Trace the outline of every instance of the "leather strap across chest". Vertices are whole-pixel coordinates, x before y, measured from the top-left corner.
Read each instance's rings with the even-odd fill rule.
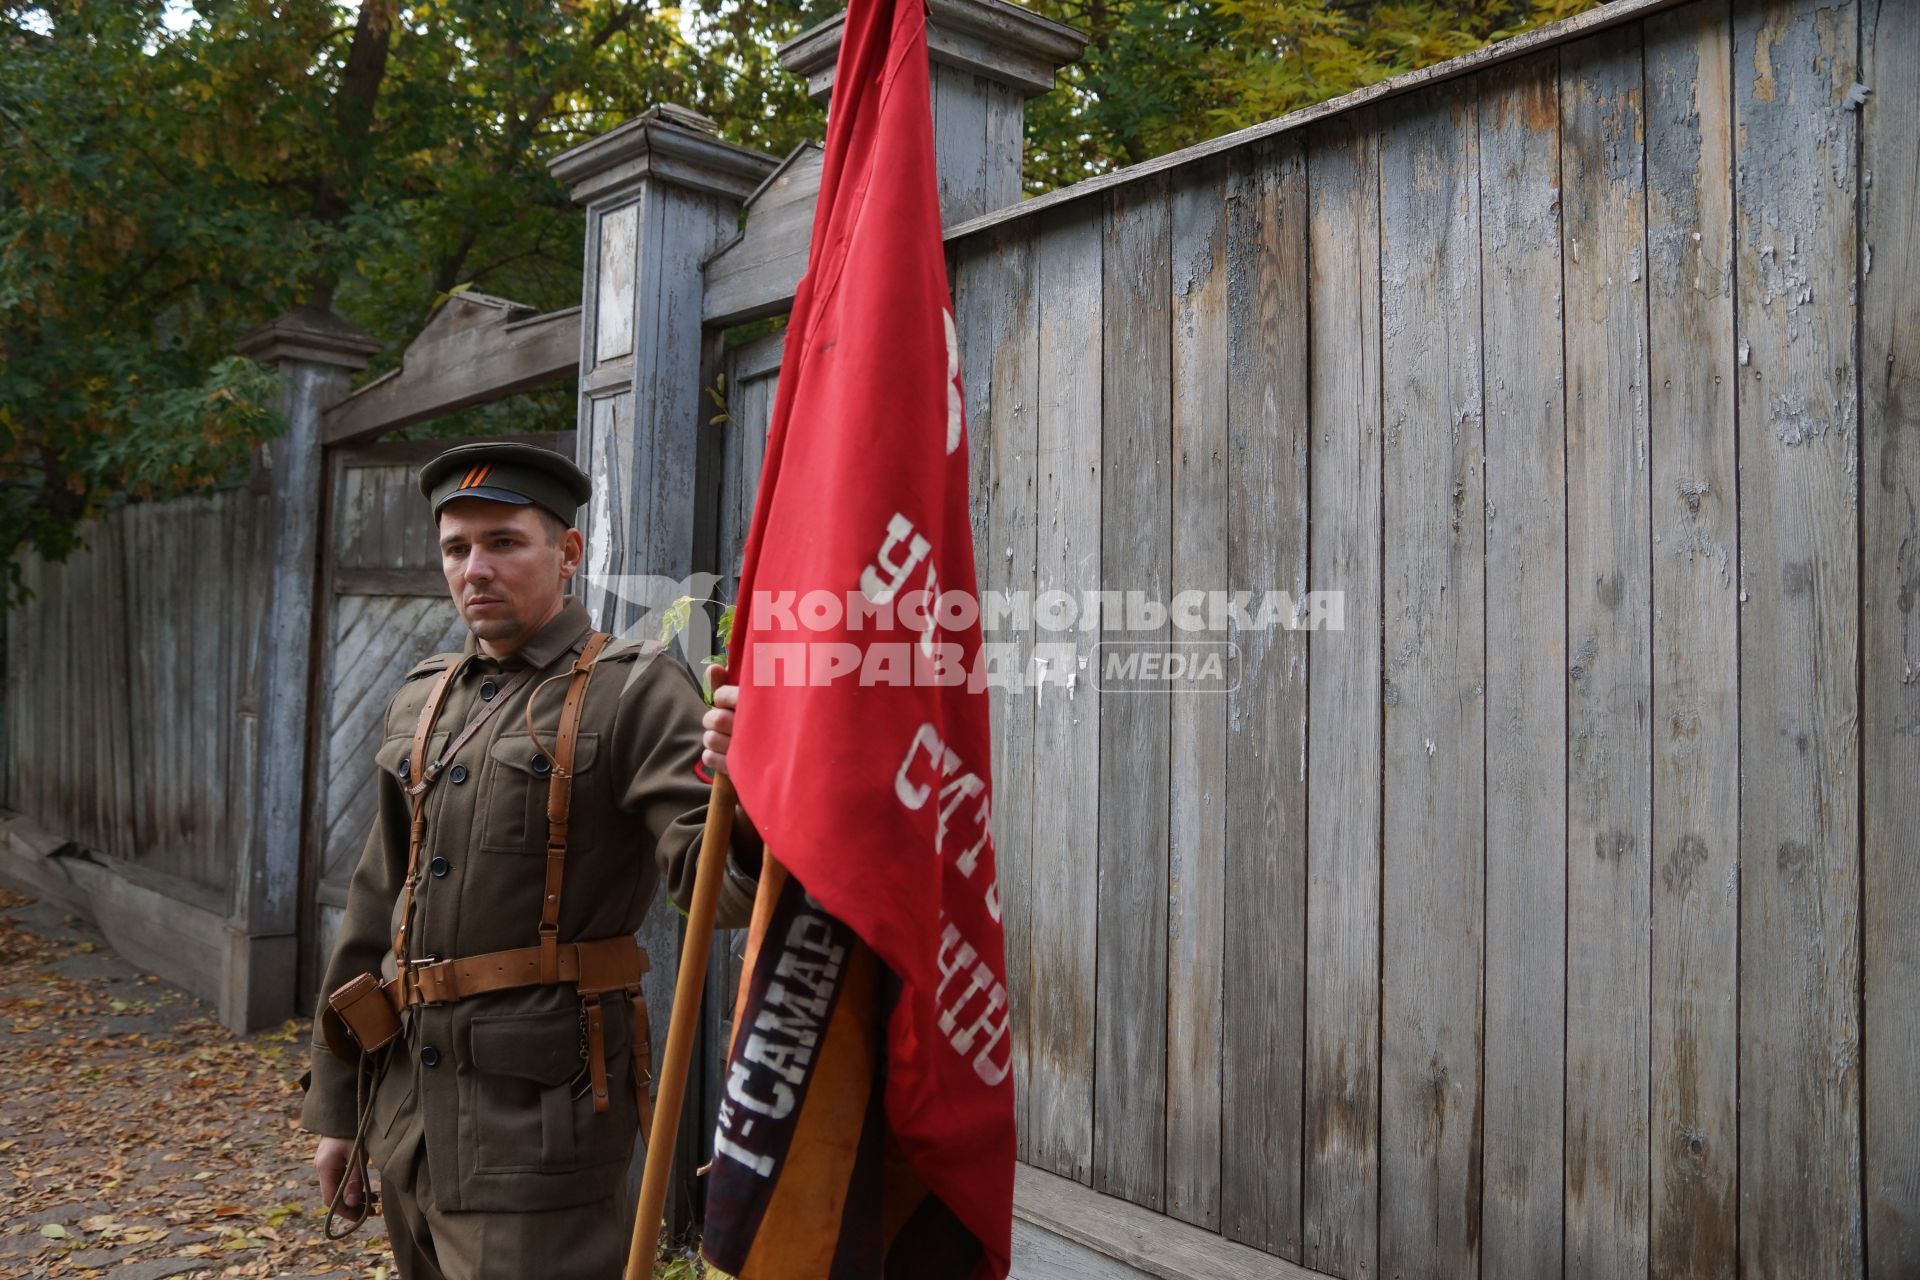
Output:
[[[593,631],[579,657],[570,670],[542,681],[528,698],[525,710],[525,726],[529,738],[539,745],[533,722],[533,706],[545,684],[564,677],[569,679],[553,749],[547,753],[551,764],[547,808],[546,874],[538,932],[539,980],[543,985],[560,982],[557,937],[569,829],[573,771],[579,724],[589,681],[598,658],[612,636]]]
[[[424,843],[426,796],[448,762],[476,735],[493,714],[508,703],[533,674],[524,670],[507,683],[447,746],[440,756],[428,762],[427,752],[433,729],[450,691],[452,681],[465,662],[456,662],[444,669],[432,687],[417,722],[407,766],[407,793],[411,803],[408,866],[401,897],[400,923],[396,933],[394,952],[398,965],[406,966],[413,896],[420,877],[419,856]]]
[[[549,776],[547,870],[539,932],[541,954],[540,981],[549,984],[559,982],[557,929],[570,807],[573,763],[586,688],[599,655],[612,636],[592,631],[578,659],[566,670],[541,682],[527,700],[525,711],[527,735],[539,745],[532,721],[533,703],[547,683],[564,678],[569,680],[556,741],[549,756],[552,766]],[[428,744],[463,661],[445,667],[432,687],[417,719],[411,750],[407,792],[411,802],[408,865],[401,896],[399,919],[393,950],[400,971],[407,970],[413,899],[420,876],[420,857],[424,845],[427,796],[446,764],[532,676],[531,670],[518,673],[433,762],[426,762]]]
[[[393,949],[397,963],[404,972],[406,968],[413,896],[419,873],[419,855],[424,842],[426,797],[432,781],[426,762],[426,750],[435,723],[450,691],[453,680],[464,662],[454,662],[443,669],[430,690],[418,719],[407,763],[407,792],[411,806],[408,865],[402,890],[398,924]]]

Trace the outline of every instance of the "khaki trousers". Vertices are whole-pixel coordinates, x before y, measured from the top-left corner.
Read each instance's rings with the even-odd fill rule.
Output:
[[[621,1280],[631,1229],[622,1186],[605,1200],[572,1208],[533,1212],[448,1212],[436,1208],[428,1171],[425,1146],[416,1133],[381,1171],[381,1205],[400,1280]]]

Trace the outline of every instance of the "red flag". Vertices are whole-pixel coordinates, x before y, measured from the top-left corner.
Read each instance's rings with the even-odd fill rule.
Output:
[[[853,0],[845,18],[807,274],[797,290],[737,606],[729,670],[742,691],[728,763],[742,802],[780,865],[763,876],[710,1173],[705,1249],[717,1266],[744,1276],[1006,1276],[1009,1260],[1015,1136],[1005,966],[989,819],[990,740],[967,498],[968,460],[936,190],[923,4],[916,0]]]

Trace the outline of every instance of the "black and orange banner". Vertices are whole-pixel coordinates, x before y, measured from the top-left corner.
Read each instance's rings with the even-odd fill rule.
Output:
[[[717,1177],[706,1200],[707,1258],[734,1275],[814,1275],[825,1280],[869,1280],[880,1276],[962,1280],[980,1263],[980,1245],[938,1198],[930,1196],[891,1137],[884,1110],[884,1031],[900,985],[851,929],[834,919],[778,865],[769,870],[771,912],[753,928],[753,966],[744,980],[727,1086],[716,1126],[715,1155],[750,1175]],[[760,1231],[770,1219],[780,1230]]]

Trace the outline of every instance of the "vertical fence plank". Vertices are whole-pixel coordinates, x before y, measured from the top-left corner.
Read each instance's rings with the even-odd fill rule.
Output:
[[[207,501],[188,538],[177,546],[177,572],[195,579],[189,646],[191,650],[191,689],[187,720],[174,747],[194,762],[190,771],[182,771],[189,781],[188,822],[173,868],[202,884],[219,889],[230,888],[229,852],[216,834],[225,829],[223,800],[228,777],[226,762],[233,745],[223,696],[230,655],[225,642],[231,615],[220,574],[191,572],[196,556],[222,544],[233,513],[230,492]],[[233,885],[239,903],[246,900],[245,890]],[[297,803],[291,812],[296,822],[300,813]],[[304,745],[304,733],[294,739]],[[211,735],[206,727],[219,726]]]
[[[634,383],[591,397],[580,416],[582,437],[576,440],[577,460],[593,482],[594,501],[587,507],[582,530],[586,545],[582,599],[600,627],[618,633],[637,618],[639,604],[626,601],[595,580],[641,565],[654,574],[669,570],[649,561],[649,503],[654,490],[654,469],[661,446],[661,408],[672,399],[674,389],[661,385],[659,362],[651,357],[663,350],[661,291],[667,247],[667,194],[650,183],[632,201],[632,215],[610,211],[603,215],[603,229],[613,232],[610,243],[598,249],[603,275],[592,304],[612,342],[595,346],[602,366],[617,358],[610,345],[648,355],[627,366]],[[664,921],[655,920],[648,926],[663,942],[668,940]],[[618,218],[634,229],[629,243],[623,228],[610,226]],[[609,268],[607,255],[620,252],[626,261]]]
[[[89,678],[73,640],[80,636],[93,634],[97,619],[93,594],[98,557],[89,547],[77,548],[64,565],[67,582],[62,604],[68,645],[65,663],[69,706],[77,710],[79,720],[91,724],[97,711],[98,682]],[[83,797],[88,797],[102,766],[96,755],[97,741],[90,736],[74,735],[72,741],[68,781],[70,799],[67,808],[71,836],[92,847],[100,848],[99,805],[82,803]]]
[[[81,774],[80,762],[81,742],[78,735],[67,734],[60,737],[57,748],[56,805],[54,812],[61,816],[69,827],[78,826]],[[67,704],[71,705],[72,692],[82,687],[76,683],[76,652],[72,640],[79,631],[78,621],[75,617],[75,605],[79,593],[64,592],[49,603],[57,620],[55,629],[61,643],[57,651],[56,686],[68,692]]]
[[[70,705],[78,711],[78,718],[89,725],[97,723],[99,682],[83,663],[75,641],[79,636],[96,634],[99,622],[97,588],[99,557],[95,548],[84,546],[75,550],[66,563],[65,628],[68,636],[67,673]],[[74,734],[73,739],[72,768],[69,781],[72,800],[68,811],[72,836],[92,848],[103,848],[99,804],[82,804],[82,797],[90,798],[95,780],[101,777],[105,764],[99,754],[100,741],[91,735]],[[191,763],[179,762],[190,769]]]
[[[1377,1275],[1381,760],[1381,449],[1379,183],[1375,120],[1370,113],[1318,133],[1308,157],[1311,195],[1310,469],[1313,512],[1310,560],[1314,588],[1344,592],[1345,629],[1311,633],[1308,745],[1313,802],[1309,805],[1305,1072],[1304,1265],[1349,1280]]]
[[[1157,1210],[1164,1205],[1166,1057],[1165,1021],[1170,699],[1164,690],[1130,689],[1100,696],[1100,796],[1099,915],[1109,926],[1098,930],[1094,1162],[1094,1188]],[[1120,189],[1111,197],[1103,273],[1103,339],[1101,588],[1138,593],[1163,604],[1168,600],[1171,543],[1169,237],[1168,191],[1163,177]],[[1166,641],[1170,631],[1165,623],[1150,630],[1129,628],[1127,642]]]
[[[182,788],[178,771],[170,767],[170,744],[179,737],[181,686],[187,620],[167,607],[167,592],[149,588],[145,605],[150,629],[144,633],[156,641],[156,652],[150,656],[151,715],[142,745],[158,762],[151,776],[153,821],[146,832],[142,851],[149,859],[157,850],[172,846],[179,838]],[[167,541],[172,521],[162,517],[179,515],[158,507],[142,508],[139,538],[128,546],[137,566],[148,562]],[[166,581],[160,574],[150,575],[153,585]]]
[[[987,82],[985,86],[987,103],[986,136],[987,173],[984,178],[983,208],[990,211],[1020,202],[1022,189],[1022,166],[1026,99],[1022,91],[998,82]]]
[[[35,649],[41,656],[42,669],[51,675],[42,682],[47,691],[43,703],[42,727],[48,728],[57,723],[64,710],[51,691],[64,687],[65,639],[60,621],[62,608],[57,597],[50,598],[40,594],[56,580],[57,567],[43,563],[42,584],[36,590],[36,599],[48,599],[48,603],[37,610],[40,634]],[[66,770],[65,753],[69,745],[64,734],[51,738],[51,747],[42,747],[36,768],[39,811],[45,813],[61,813],[62,783]]]
[[[1093,1173],[1096,924],[1099,901],[1101,699],[1072,672],[1035,690],[1032,874],[1035,928],[1031,939],[1033,973],[1046,975],[1032,1010],[1031,1078],[1029,1088],[1030,1160],[1044,1168],[1087,1184]],[[1055,216],[1037,230],[1034,276],[1038,331],[1036,590],[1077,592],[1100,580],[1103,460],[1100,449],[1102,399],[1100,333],[1103,238],[1098,220]],[[1075,666],[1091,642],[1048,636],[1056,665]]]
[[[1037,540],[1036,411],[1038,400],[1038,312],[1031,240],[1024,231],[999,241],[993,249],[991,276],[983,285],[992,295],[988,332],[979,339],[987,344],[993,390],[980,428],[988,437],[990,497],[983,578],[993,598],[1033,599]],[[1031,1151],[1029,1096],[1039,978],[1034,963],[1037,887],[1032,871],[1036,812],[1052,815],[1052,805],[1035,806],[1035,700],[1022,689],[990,698],[994,724],[993,830],[1003,910],[1014,1058],[1016,1126],[1022,1159]],[[1016,622],[989,630],[984,639],[1005,648],[1014,675],[1022,680],[1032,671],[1034,629]]]
[[[1446,1277],[1474,1274],[1479,1262],[1484,783],[1484,523],[1477,106],[1474,85],[1449,84],[1425,101],[1393,109],[1381,138],[1385,562],[1383,1000],[1380,1269],[1383,1276]]]
[[[591,424],[577,460],[592,481],[595,500],[587,507],[581,528],[585,541],[585,552],[576,591],[600,628],[619,633],[635,623],[638,608],[601,580],[614,574],[616,565],[639,562],[634,547],[638,539],[634,513],[636,487],[651,480],[642,467],[648,464],[637,439],[632,390],[618,390],[590,398],[590,411],[582,417]]]
[[[45,671],[51,676],[40,683],[43,692],[41,725],[43,732],[50,730],[63,718],[64,663],[70,647],[60,628],[58,598],[53,592],[59,580],[57,567],[42,562],[41,580],[36,589],[36,599],[47,600],[47,604],[38,610],[40,621],[39,642],[36,647]],[[55,738],[58,745],[51,749],[42,749],[38,771],[39,813],[59,814],[59,785],[63,774],[66,743]],[[150,806],[152,793],[150,787],[139,793]],[[150,819],[141,825],[143,837],[152,828]],[[146,768],[150,771],[158,765],[149,759]]]
[[[1920,1093],[1914,1086],[1920,1055],[1920,868],[1912,852],[1920,821],[1920,787],[1914,786],[1920,747],[1920,484],[1920,157],[1913,140],[1920,114],[1920,7],[1901,0],[1871,0],[1862,9],[1863,82],[1874,87],[1862,115],[1863,163],[1872,181],[1864,196],[1862,311],[1862,513],[1866,553],[1863,582],[1865,839],[1865,1090],[1867,1258],[1873,1280],[1920,1275]]]
[[[1644,1274],[1647,1263],[1651,785],[1651,610],[1645,239],[1640,32],[1628,26],[1567,47],[1562,54],[1567,396],[1567,784],[1566,1274],[1572,1278]]]
[[[128,709],[120,675],[124,670],[123,647],[130,640],[118,585],[122,578],[122,540],[103,527],[90,541],[91,570],[87,607],[91,616],[91,665],[84,678],[91,686],[93,711],[85,723],[93,740],[93,799],[98,808],[99,849],[127,858],[139,853],[124,819],[130,800],[127,768],[132,747],[125,730]],[[222,697],[217,668],[206,721],[195,734],[202,747],[222,758],[230,748],[230,734],[224,731],[232,705]],[[207,822],[202,839],[222,830],[220,803],[225,796],[224,777],[218,777],[200,805]],[[225,629],[234,615],[230,602],[222,599],[220,574],[201,573],[214,583],[215,606],[210,621]],[[201,879],[225,884],[218,842],[207,840],[215,848],[197,850],[206,865]]]
[[[1166,1182],[1168,1214],[1209,1229],[1219,1225],[1222,1163],[1221,1056],[1227,722],[1225,692],[1207,688],[1171,696],[1168,903]],[[1171,206],[1172,328],[1172,598],[1183,592],[1217,592],[1227,588],[1226,503],[1228,312],[1226,290],[1226,215],[1221,167],[1211,166],[1175,187]],[[1175,652],[1198,653],[1211,633],[1175,630]]]
[[[1857,114],[1847,104],[1857,73],[1858,14],[1853,1],[1771,0],[1734,7],[1736,284],[1740,511],[1745,515],[1740,554],[1741,959],[1740,1044],[1741,1264],[1747,1277],[1854,1277],[1862,1270],[1859,979],[1859,599],[1856,319]]]
[[[991,491],[990,404],[992,393],[992,317],[999,290],[998,254],[971,254],[955,263],[951,276],[953,294],[952,309],[961,382],[964,395],[963,417],[969,464],[968,500],[976,599],[986,580]]]
[[[31,692],[33,685],[23,675],[31,669],[34,653],[30,630],[36,617],[29,606],[18,603],[8,606],[5,622],[5,665],[0,686],[0,715],[6,738],[5,775],[0,784],[0,804],[13,812],[31,812],[23,744],[32,740],[28,731],[37,723],[37,698]],[[38,573],[38,558],[25,554],[16,562],[15,571],[22,588],[30,588]]]
[[[636,403],[636,425],[644,419],[652,443],[651,482],[645,493],[644,534],[648,548],[639,560],[620,566],[626,571],[642,565],[645,572],[680,577],[693,571],[691,530],[698,528],[695,509],[703,435],[696,426],[710,413],[703,385],[701,342],[669,338],[656,346],[635,346],[643,377],[652,380],[657,390],[643,409]],[[658,280],[641,279],[641,308],[656,310],[660,334],[699,334],[701,326],[702,292],[701,260],[712,249],[721,224],[732,225],[731,205],[714,197],[678,193],[664,201],[659,217],[660,261]]]
[[[10,609],[7,624],[8,655],[5,691],[8,744],[6,804],[9,809],[29,815],[39,811],[37,755],[28,747],[38,741],[44,753],[42,706],[47,695],[27,674],[39,668],[41,613],[30,602],[39,598],[44,563],[36,556],[23,556],[19,568],[23,591],[33,593]]]
[[[989,581],[988,551],[992,503],[991,404],[993,397],[994,315],[1007,290],[1001,254],[977,251],[948,261],[953,329],[964,401],[963,409],[969,473],[968,506],[973,559],[971,581],[965,585],[978,603]],[[989,697],[990,807],[994,868],[1003,932],[1003,955],[1007,968],[1010,1069],[1014,1080],[1016,1145],[1021,1138],[1025,1081],[1014,993],[1020,990],[1014,976],[1008,901],[1012,883],[1006,875],[1006,854],[1000,838],[997,743],[1001,718],[997,699]],[[1014,856],[1021,872],[1016,913],[1025,911],[1024,845]]]
[[[1487,768],[1484,1274],[1494,1277],[1549,1277],[1561,1274],[1566,943],[1566,435],[1562,343],[1558,58],[1552,52],[1490,72],[1482,80],[1480,124],[1486,413],[1487,661]]]
[[[33,605],[44,596],[46,565],[38,556],[27,557],[23,577],[28,603],[17,610],[9,627],[10,637],[17,633],[21,644],[15,652],[20,660],[8,668],[9,705],[27,712],[22,717],[9,712],[10,730],[13,736],[9,762],[16,778],[9,795],[10,806],[28,815],[45,812],[44,782],[47,754],[48,704],[53,692],[44,681],[25,679],[26,671],[38,671],[45,660],[47,610]],[[37,739],[41,744],[37,751],[27,749]]]
[[[1223,1077],[1222,1227],[1230,1237],[1294,1259],[1300,1252],[1304,1020],[1306,635],[1287,629],[1292,619],[1256,618],[1239,632],[1240,680],[1228,701],[1226,874]],[[1227,551],[1231,586],[1260,602],[1267,591],[1287,591],[1297,600],[1306,583],[1307,275],[1308,181],[1300,142],[1291,138],[1257,150],[1229,170],[1227,197],[1228,412]]]
[[[92,730],[108,738],[110,777],[103,782],[111,795],[113,843],[109,848],[123,856],[132,856],[140,849],[133,823],[133,770],[135,746],[131,733],[131,712],[127,673],[127,649],[139,640],[128,624],[127,605],[123,588],[127,578],[124,540],[116,529],[102,529],[97,544],[106,570],[98,587],[112,603],[104,632],[96,637],[100,663],[96,676],[105,697],[104,718]],[[232,597],[232,586],[228,583],[228,597],[222,600],[222,615],[228,626],[246,626],[257,616]],[[238,701],[230,697],[222,703],[221,734],[237,723]],[[243,535],[252,531],[242,527]]]
[[[1735,367],[1731,286],[1730,75],[1726,5],[1716,2],[1651,18],[1646,25],[1646,87],[1653,623],[1653,805],[1651,1189],[1649,1243],[1652,1276],[1695,1280],[1732,1275],[1736,1267],[1737,1148],[1735,1143],[1738,830],[1738,622],[1733,560],[1737,547],[1733,397]]]
[[[369,476],[377,486],[381,508],[379,558],[376,563],[384,567],[399,568],[408,565],[408,538],[410,526],[417,520],[417,505],[420,501],[419,491],[411,481],[409,468],[396,465],[372,469]]]
[[[117,529],[128,568],[123,611],[140,642],[131,646],[129,657],[129,729],[134,745],[133,786],[134,834],[143,849],[156,838],[155,776],[163,763],[149,747],[149,737],[158,712],[158,699],[154,679],[155,654],[163,640],[148,609],[150,576],[135,570],[135,552],[144,534],[145,506],[127,506]]]
[[[29,739],[26,730],[35,720],[33,700],[27,695],[32,684],[23,678],[33,657],[27,632],[32,613],[18,603],[7,606],[4,627],[4,667],[0,669],[0,731],[5,737],[4,775],[0,777],[0,806],[19,813],[25,808],[21,747]],[[37,558],[23,554],[13,567],[22,586],[32,581],[37,569]]]
[[[252,847],[253,788],[245,781],[257,776],[257,705],[248,700],[255,683],[258,648],[253,639],[261,612],[248,595],[259,572],[256,556],[266,540],[254,537],[254,530],[262,527],[260,497],[244,490],[232,495],[234,516],[230,526],[226,562],[231,568],[223,589],[228,656],[223,689],[224,707],[223,732],[232,736],[225,762],[220,840],[232,839],[234,848]],[[331,603],[331,573],[323,566],[312,618],[323,643],[310,691],[309,728],[325,726],[325,612]],[[311,744],[325,742],[324,732],[309,735],[308,767],[316,783],[301,819],[306,849],[318,850],[314,835],[326,792],[328,762]],[[317,876],[317,856],[306,860],[299,882],[300,903],[296,905],[297,928],[311,938],[311,915],[305,911]],[[318,971],[299,976],[295,1007],[307,1006]],[[315,538],[316,554],[325,560],[324,520]]]
[[[990,102],[986,81],[964,69],[938,63],[930,68],[932,105],[935,118],[934,143],[939,202],[943,223],[948,226],[992,209],[986,199]]]

